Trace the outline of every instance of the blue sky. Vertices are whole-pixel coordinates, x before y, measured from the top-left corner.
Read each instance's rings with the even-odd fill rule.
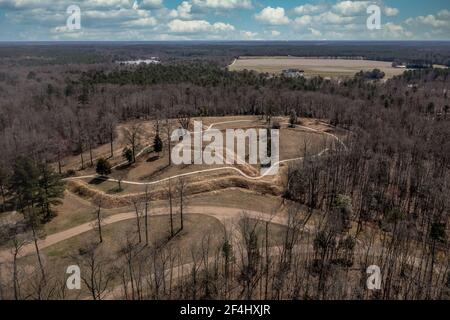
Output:
[[[276,0],[31,0],[0,0],[0,41],[71,40],[116,40],[139,41],[164,40],[450,40],[450,0],[386,0],[364,1],[334,0],[292,0],[286,1]],[[381,25],[379,29],[370,30],[367,26],[369,15],[366,8],[375,4],[380,10]],[[80,9],[81,29],[69,28],[67,22],[69,15],[66,9],[71,5],[77,5]]]

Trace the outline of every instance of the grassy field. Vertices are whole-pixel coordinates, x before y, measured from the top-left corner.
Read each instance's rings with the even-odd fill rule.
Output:
[[[190,244],[202,241],[202,237],[209,234],[215,235],[214,239],[220,241],[223,234],[223,225],[216,219],[208,216],[195,214],[185,216],[185,229],[174,238],[171,242],[175,242],[180,244],[182,249],[181,252],[186,258],[190,256]],[[98,232],[93,230],[44,249],[45,254],[49,257],[50,261],[53,259],[64,258],[69,259],[78,253],[78,250],[88,243],[95,243],[98,238]],[[137,237],[136,220],[133,219],[106,226],[102,229],[103,239],[103,245],[107,247],[107,251],[118,251],[123,243],[127,234],[132,236],[136,241]],[[170,222],[168,214],[167,216],[159,216],[149,217],[150,243],[158,246],[167,242],[170,236]],[[174,218],[174,225],[175,229],[179,229],[179,217],[177,214]],[[144,231],[142,226],[141,234],[144,238]],[[144,221],[142,217],[140,225],[144,225]],[[214,244],[218,245],[219,241]]]
[[[211,253],[221,247],[224,235],[224,227],[231,223],[239,229],[239,225],[243,220],[237,217],[236,221],[226,221],[225,225],[219,220],[211,216],[199,214],[186,214],[185,219],[185,229],[169,241],[170,220],[168,216],[149,216],[150,242],[158,247],[176,248],[180,259],[179,263],[191,263],[193,244],[200,244],[208,237]],[[216,189],[210,184],[211,179],[234,177],[230,172],[226,172],[196,174],[190,177],[190,182],[206,183],[210,188],[200,193],[186,196],[185,206],[221,206],[241,209],[243,215],[246,210],[263,212],[267,214],[276,213],[282,216],[286,215],[286,204],[282,198],[250,188],[237,187],[232,184],[224,189]],[[57,217],[44,226],[45,234],[50,235],[94,220],[97,207],[92,197],[79,194],[68,188],[62,203],[54,208]],[[168,152],[163,152],[155,159],[153,154],[141,156],[135,164],[113,172],[111,177],[122,178],[134,181],[153,181],[175,175],[210,168],[209,166],[168,166]],[[44,264],[50,268],[52,274],[65,274],[66,267],[77,262],[84,247],[90,244],[98,242],[98,231],[91,230],[42,249]],[[305,145],[309,152],[315,153],[323,149],[328,139],[324,135],[301,128],[287,128],[288,118],[273,119],[282,124],[280,136],[280,159],[286,159],[303,156]],[[130,237],[137,241],[136,223],[133,219],[103,226],[103,242],[101,246],[102,254],[111,259],[111,266],[118,266],[124,263],[121,252],[127,238]],[[144,192],[146,186],[123,183],[119,192],[117,182],[100,181],[90,178],[83,178],[83,183],[95,190],[101,191],[112,197]],[[217,128],[222,131],[229,129],[241,129],[266,127],[264,121],[254,117],[205,118],[208,123],[218,123]],[[269,246],[277,246],[282,244],[285,227],[269,223]],[[31,274],[38,269],[35,253],[20,259],[20,271]],[[103,217],[121,213],[135,211],[130,202],[124,202],[121,206],[102,208]],[[321,131],[328,130],[327,125],[317,120],[301,119],[302,125]],[[150,203],[150,214],[157,208],[168,207],[168,200],[155,198]],[[258,222],[257,231],[261,246],[265,233],[265,223]],[[179,226],[177,197],[174,201],[175,209],[175,231]],[[118,277],[111,284],[111,288],[121,284]],[[88,295],[87,290],[78,293],[82,297]],[[248,121],[227,123],[240,119]],[[257,222],[253,219],[249,219],[252,225]],[[118,255],[122,258],[114,260]],[[149,189],[154,190],[155,185]],[[141,225],[145,224],[141,219]]]
[[[405,69],[393,68],[390,62],[363,60],[337,59],[319,59],[292,57],[241,57],[228,67],[230,71],[252,70],[263,73],[280,74],[285,69],[293,68],[305,70],[305,76],[341,77],[345,77],[352,76],[361,70],[365,71],[369,71],[376,68],[381,70],[386,73],[386,79],[403,73]]]
[[[176,234],[174,238],[170,239],[170,227],[169,216],[161,216],[149,217],[148,223],[149,229],[150,246],[142,248],[150,253],[153,247],[164,247],[168,250],[174,248],[173,254],[178,258],[176,263],[188,263],[192,261],[192,254],[200,255],[199,247],[192,244],[204,243],[213,252],[219,249],[223,241],[224,229],[219,220],[208,216],[197,214],[185,215],[184,222],[184,230]],[[74,264],[78,265],[82,250],[90,245],[98,243],[98,231],[92,230],[41,250],[44,263],[53,274],[65,274],[66,267]],[[128,237],[133,243],[137,243],[137,233],[136,220],[133,219],[106,226],[102,228],[103,242],[98,247],[101,251],[101,259],[105,259],[111,268],[117,267],[124,264],[122,250]],[[30,273],[38,269],[36,255],[33,254],[19,259],[19,271]],[[76,298],[73,294],[80,295],[81,297],[90,295],[83,285],[83,291],[67,292],[69,298]],[[120,284],[120,278],[118,274],[110,283],[110,289]],[[174,226],[175,230],[179,230],[179,216],[175,216]],[[141,223],[142,227],[141,232],[142,240],[145,236],[144,229],[144,222],[142,218]],[[281,227],[272,226],[273,230],[279,231]],[[274,236],[274,241],[280,238]]]
[[[225,179],[240,176],[230,170],[195,174],[189,177],[188,182],[192,184],[205,182],[209,187],[199,193],[194,193],[187,198],[187,205],[197,206],[222,204],[227,207],[240,208],[244,210],[255,210],[269,213],[274,210],[280,210],[281,199],[269,193],[258,194],[259,189],[245,188],[239,182],[215,189],[211,183],[212,179]],[[45,234],[50,235],[76,226],[94,220],[97,207],[90,195],[84,195],[68,188],[62,203],[54,208],[56,214],[55,218],[44,226]],[[117,178],[116,174],[120,173],[125,180],[136,181],[153,181],[184,173],[200,170],[209,169],[222,166],[193,166],[168,166],[168,154],[164,151],[157,160],[153,160],[151,155],[144,156],[138,159],[137,163],[123,169],[114,171],[111,177]],[[273,120],[283,123],[280,136],[280,160],[302,156],[306,147],[308,153],[314,154],[325,148],[326,141],[331,140],[323,135],[305,130],[301,128],[287,128],[286,123],[289,119],[280,117]],[[145,192],[145,186],[122,183],[122,190],[118,190],[118,182],[100,181],[90,178],[86,178],[81,181],[91,189],[101,191],[112,197]],[[226,117],[222,118],[203,118],[207,124],[218,123],[217,128],[223,131],[230,128],[237,128],[244,129],[263,126],[264,122],[256,117]],[[126,201],[115,206],[103,206],[102,213],[104,217],[120,213],[135,211],[131,203]],[[322,131],[327,131],[326,125],[318,120],[306,119],[300,119],[303,125]],[[151,202],[151,208],[168,206],[166,198],[155,197]],[[21,219],[22,215],[18,214],[5,216],[3,220]],[[153,185],[149,187],[151,193],[165,187]],[[237,120],[246,120],[242,122],[229,122]]]
[[[167,149],[156,158],[156,154],[145,155],[139,158],[136,163],[121,169],[114,170],[110,177],[118,179],[120,175],[125,180],[139,182],[153,182],[183,174],[194,173],[182,178],[188,183],[187,196],[206,194],[212,191],[219,191],[237,187],[241,190],[249,190],[266,195],[279,195],[282,187],[284,173],[292,162],[281,164],[280,178],[266,177],[257,181],[247,181],[239,174],[233,170],[207,171],[211,169],[221,168],[228,165],[169,165]],[[85,202],[77,205],[72,196],[66,197],[63,205],[58,208],[58,217],[47,226],[46,230],[48,234],[75,225],[92,220],[96,209],[90,202],[97,196],[104,197],[104,215],[110,215],[118,210],[127,211],[133,211],[130,197],[136,197],[145,193],[146,186],[122,182],[120,190],[117,182],[91,178],[84,178],[78,181],[71,181],[70,191],[74,194],[83,198]],[[277,117],[272,120],[281,124],[280,135],[280,160],[295,159],[303,156],[305,152],[310,155],[314,155],[329,147],[333,140],[330,136],[326,136],[322,132],[331,132],[343,136],[328,125],[318,119],[298,119],[304,127],[288,128],[286,117]],[[263,128],[268,125],[256,117],[225,117],[223,118],[203,118],[208,124],[217,123],[215,127],[225,133],[225,129],[234,129]],[[167,182],[148,185],[148,191],[153,203],[158,202],[163,206],[167,205]],[[228,202],[233,207],[247,208],[247,204],[251,203],[250,209],[254,209],[256,204],[261,202],[248,199],[241,202],[238,196]],[[257,176],[261,173],[258,165],[234,165],[239,169],[251,176]],[[175,177],[173,184],[175,195],[178,181]],[[213,204],[222,203],[214,200],[206,202]],[[260,210],[266,212],[271,210]],[[315,132],[310,129],[320,131]]]
[[[271,212],[274,206],[279,203],[279,199],[268,194],[262,195],[252,192],[246,192],[241,188],[237,189],[231,188],[229,190],[209,189],[206,193],[193,196],[188,201],[190,205],[208,205],[220,203],[225,206],[238,207],[266,212]],[[111,176],[116,179],[119,171],[126,181],[154,181],[176,175],[194,171],[214,168],[223,166],[218,165],[212,166],[200,165],[178,166],[168,166],[168,157],[167,152],[162,152],[157,160],[153,160],[151,155],[143,156],[134,164],[121,170],[115,170]],[[97,209],[95,204],[91,203],[91,196],[81,196],[77,193],[67,192],[62,204],[54,208],[58,216],[45,226],[46,233],[51,234],[93,220]],[[321,134],[310,132],[302,128],[287,128],[287,118],[280,117],[274,120],[283,123],[280,136],[280,160],[302,157],[306,147],[307,154],[316,154],[325,148],[331,139]],[[118,182],[102,181],[90,178],[82,180],[88,187],[105,193],[112,196],[123,196],[129,194],[141,193],[145,192],[145,186],[122,183],[122,190],[118,190]],[[226,117],[222,118],[203,118],[207,124],[218,123],[218,129],[223,130],[230,128],[239,128],[244,129],[262,125],[262,121],[255,117]],[[190,183],[201,183],[237,174],[231,171],[219,171],[192,175],[186,180]],[[107,216],[123,212],[133,211],[134,209],[131,203],[124,203],[111,209],[103,208],[103,215]],[[321,131],[328,131],[327,125],[318,120],[301,118],[302,125]],[[151,207],[160,207],[168,205],[165,199],[153,198]],[[160,185],[150,185],[149,192],[165,187]],[[244,122],[230,122],[228,121],[245,120]]]

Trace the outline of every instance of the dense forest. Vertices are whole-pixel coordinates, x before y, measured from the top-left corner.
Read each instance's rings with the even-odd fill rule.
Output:
[[[51,43],[35,43],[31,42],[20,45],[7,42],[0,44],[0,65],[27,65],[31,66],[88,63],[111,63],[115,61],[129,60],[157,56],[166,62],[181,61],[179,60],[190,61],[198,59],[214,61],[223,66],[227,65],[237,56],[293,56],[316,57],[353,57],[384,61],[397,61],[405,63],[425,63],[449,65],[450,47],[449,42],[429,41],[406,42],[400,41],[361,41],[296,41],[280,42],[254,41],[250,42],[240,41],[234,42],[206,41],[190,42],[123,42],[119,43],[107,42],[94,44],[89,42]]]
[[[61,186],[48,165],[57,163],[64,156],[77,155],[96,146],[109,143],[114,137],[116,124],[135,119],[168,119],[187,114],[191,117],[237,115],[288,116],[294,112],[298,117],[322,119],[348,132],[345,153],[338,148],[320,159],[312,157],[290,168],[284,198],[307,207],[311,216],[320,209],[326,217],[319,233],[313,241],[311,255],[294,251],[301,224],[293,219],[284,240],[282,255],[270,261],[259,254],[257,243],[265,243],[249,222],[242,225],[247,254],[239,271],[229,266],[231,259],[225,242],[215,264],[201,274],[194,270],[175,296],[159,283],[150,288],[151,298],[270,298],[274,299],[347,298],[365,298],[362,292],[349,293],[345,287],[332,287],[330,280],[337,271],[344,274],[350,270],[356,236],[349,233],[349,220],[358,221],[358,232],[373,229],[386,234],[382,255],[385,266],[387,283],[382,298],[425,299],[448,298],[450,293],[449,250],[450,202],[450,70],[433,68],[407,71],[401,76],[385,81],[360,74],[345,80],[337,80],[273,77],[248,71],[230,72],[223,67],[230,57],[240,55],[292,55],[363,56],[367,58],[390,61],[397,59],[445,64],[450,62],[449,46],[431,43],[425,48],[411,44],[372,44],[366,48],[344,44],[318,46],[287,44],[269,46],[202,44],[181,49],[177,45],[131,46],[132,51],[103,45],[93,51],[89,45],[77,46],[72,53],[77,64],[59,64],[66,59],[72,61],[66,50],[52,52],[55,64],[42,63],[49,53],[42,48],[22,47],[18,51],[12,47],[0,48],[2,64],[16,64],[16,68],[1,67],[0,75],[0,183],[4,206],[8,197],[26,197],[16,200],[25,206],[16,209],[26,211],[35,192],[42,223],[52,218],[49,208],[61,192]],[[160,65],[129,67],[110,65],[116,59],[157,53],[165,62]],[[138,249],[130,246],[124,254],[129,257],[128,264],[138,269],[150,259],[157,270],[168,252],[156,251],[145,257],[138,256]],[[30,195],[21,191],[21,171],[34,172],[35,191]],[[402,259],[406,254],[419,255],[421,263],[416,269]],[[443,254],[448,264],[435,273],[437,254]],[[16,57],[28,55],[31,49],[37,57],[38,63],[28,63]],[[132,291],[130,298],[145,298],[142,291]],[[317,279],[311,287],[304,285],[309,277]],[[231,290],[233,276],[241,290]],[[208,61],[198,60],[207,53],[214,57]],[[124,281],[135,281],[125,274]],[[93,296],[100,293],[94,289]]]

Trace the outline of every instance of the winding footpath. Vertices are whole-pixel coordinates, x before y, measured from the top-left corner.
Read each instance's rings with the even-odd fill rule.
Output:
[[[226,166],[218,168],[207,169],[190,172],[169,177],[155,181],[149,182],[141,182],[122,180],[121,183],[132,185],[143,185],[147,186],[160,184],[170,180],[199,174],[223,171],[235,171],[246,179],[255,181],[260,180],[272,174],[272,170],[277,170],[279,165],[291,162],[303,160],[305,157],[298,157],[290,159],[282,160],[275,163],[261,175],[256,177],[250,176],[238,168],[231,166]],[[319,134],[323,134],[332,138],[343,146],[344,150],[348,151],[345,143],[335,135],[330,133],[321,131],[301,125],[296,125],[295,127],[311,131]],[[119,182],[117,179],[100,177],[99,175],[86,175],[84,176],[72,177],[63,179],[67,181],[94,178],[100,179],[111,182]],[[215,126],[223,124],[227,124],[241,122],[252,122],[255,120],[234,120],[230,121],[220,122],[211,124],[205,131],[209,131]],[[136,156],[136,158],[140,156],[153,145],[150,145],[143,148]],[[311,157],[319,157],[330,150],[326,148],[316,155]],[[113,169],[121,166],[127,163],[122,163],[113,167]]]
[[[217,206],[188,206],[184,213],[188,215],[193,214],[200,214],[210,216],[216,218],[223,224],[237,218],[239,218],[244,214],[250,218],[265,221],[269,221],[274,224],[287,225],[286,217],[273,216],[262,212],[229,207]],[[38,241],[38,245],[40,249],[44,249],[53,245],[90,231],[94,229],[96,221],[94,220],[63,231],[48,235],[46,238]],[[137,218],[135,211],[130,211],[105,217],[102,221],[102,226],[105,226]],[[35,248],[34,243],[28,243],[20,249],[19,257],[23,257],[35,252]],[[169,215],[167,207],[161,207],[150,210],[149,217],[165,216]],[[11,261],[12,255],[10,251],[6,250],[0,252],[0,261],[5,262]]]
[[[285,218],[275,216],[271,216],[266,213],[255,211],[250,211],[237,208],[231,208],[220,206],[193,206],[186,209],[186,214],[202,214],[214,217],[223,222],[228,219],[239,217],[244,211],[250,218],[260,219],[264,221],[270,221],[275,224],[286,225]],[[96,223],[92,221],[69,229],[49,235],[44,239],[38,241],[39,248],[43,249],[79,235],[94,229]],[[256,177],[249,176],[239,169],[231,166],[202,170],[173,176],[156,181],[148,182],[120,181],[123,183],[133,185],[153,185],[162,183],[169,180],[192,175],[224,170],[233,170],[249,180],[259,180],[270,174],[270,169],[263,175]],[[136,218],[136,213],[133,211],[112,215],[103,219],[102,224],[104,226]],[[21,248],[19,256],[25,256],[34,252],[35,248],[34,243],[29,243]],[[336,136],[332,134],[303,126],[295,126],[321,134],[325,134],[332,137],[346,148],[344,143]],[[0,261],[4,262],[12,260],[12,253],[8,250],[0,251]],[[206,130],[207,131],[218,125],[241,122],[251,122],[255,120],[234,120],[211,124]],[[167,215],[167,208],[156,208],[152,211],[150,216],[158,216]],[[303,160],[303,157],[278,161],[272,168],[280,164],[296,161]],[[64,180],[73,180],[89,178],[98,178],[98,175],[86,175],[88,176],[71,177]],[[314,157],[319,157],[329,150],[325,149]],[[141,150],[138,156],[142,155],[145,150],[149,148],[149,145]],[[119,182],[115,179],[109,178],[104,181]]]

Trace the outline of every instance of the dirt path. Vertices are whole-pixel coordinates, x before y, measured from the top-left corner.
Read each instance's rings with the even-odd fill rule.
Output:
[[[38,243],[40,248],[45,248],[93,229],[93,222],[89,222],[67,230],[50,235]],[[209,169],[192,172],[178,175],[152,182],[145,182],[123,181],[121,183],[139,185],[152,185],[161,183],[169,180],[191,175],[217,171],[224,170],[233,170],[250,180],[259,180],[270,174],[270,170],[266,171],[265,174],[258,177],[253,177],[249,176],[239,169],[231,166],[227,167]],[[214,207],[199,207],[188,208],[187,213],[200,213],[212,216],[223,222],[231,217],[235,217],[244,211],[243,210],[234,208]],[[103,222],[106,226],[107,225],[135,218],[135,212],[128,212],[106,217]],[[344,143],[336,136],[332,134],[303,126],[296,126],[298,127],[322,134],[325,134],[334,138],[346,148]],[[250,217],[256,218],[267,219],[271,218],[266,214],[261,212],[251,211],[246,211]],[[206,128],[207,131],[212,129],[215,125],[242,122],[249,122],[254,120],[234,120],[215,123]],[[34,251],[34,244],[28,244],[21,249],[21,256],[27,255]],[[271,167],[274,168],[280,164],[295,161],[302,160],[302,157],[278,161]],[[151,213],[154,215],[164,215],[167,208],[158,208]],[[71,180],[87,178],[96,178],[96,175],[83,176],[68,178],[65,180]],[[12,255],[4,251],[0,253],[0,259],[3,261]],[[273,217],[272,223],[284,224],[279,217]],[[328,151],[328,148],[316,155],[318,157]],[[141,155],[149,146],[143,148],[138,155]],[[117,179],[107,179],[107,181],[117,182]]]
[[[93,229],[93,222],[89,222],[67,230],[50,235],[44,239],[39,241],[38,245],[42,249],[73,237]],[[199,213],[212,216],[223,222],[231,217],[235,217],[244,211],[242,209],[218,207],[197,206],[188,208],[187,213]],[[123,181],[121,183],[139,185],[149,185],[158,184],[169,180],[191,175],[217,171],[224,170],[233,170],[250,180],[259,180],[270,174],[270,170],[266,171],[265,174],[258,177],[253,177],[249,176],[236,167],[231,167],[216,168],[197,171],[178,175],[152,182],[145,182]],[[103,224],[107,225],[135,218],[135,212],[127,212],[107,217],[103,220]],[[298,127],[322,134],[325,134],[332,137],[346,148],[345,144],[336,136],[332,134],[303,126],[296,126]],[[246,211],[249,216],[255,218],[270,219],[271,217],[264,213],[255,211]],[[210,131],[215,125],[242,122],[249,122],[254,120],[234,120],[214,123],[205,129]],[[21,249],[21,256],[27,255],[34,251],[34,244],[28,244]],[[302,160],[303,156],[298,158],[283,160],[276,163],[271,167],[274,168],[280,164],[295,161]],[[152,215],[164,215],[167,209],[165,208],[158,208],[152,211]],[[0,253],[0,259],[3,261],[11,257],[11,253],[4,251]],[[87,178],[94,178],[99,176],[93,175],[84,176],[68,178],[65,180],[71,180]],[[284,224],[279,217],[272,217],[272,223]],[[318,157],[328,151],[328,148],[316,155]],[[149,146],[143,148],[138,155],[142,154]],[[107,179],[107,181],[117,182],[117,179]]]
[[[259,219],[265,221],[270,221],[275,224],[286,225],[285,217],[273,216],[262,212],[245,210],[235,208],[208,206],[189,206],[184,213],[188,214],[201,214],[210,216],[215,218],[225,225],[227,223],[231,220],[240,218],[244,212],[249,217],[253,219]],[[95,226],[95,221],[93,221],[53,234],[49,235],[44,239],[38,241],[38,245],[40,249],[43,249],[84,233],[93,230]],[[136,214],[133,210],[132,212],[126,212],[109,216],[103,219],[102,226],[110,225],[116,223],[132,219],[136,219]],[[29,243],[22,248],[19,255],[21,257],[34,253],[35,249],[34,243]],[[151,211],[150,216],[163,216],[168,215],[168,209],[163,207],[164,208],[155,208]],[[0,260],[3,262],[11,261],[12,256],[10,251],[5,250],[5,251],[0,252]]]
[[[140,182],[123,180],[121,183],[132,185],[147,185],[147,186],[159,184],[166,182],[170,180],[198,174],[221,171],[234,171],[247,179],[255,181],[260,180],[268,176],[274,176],[273,170],[277,170],[280,164],[303,160],[305,157],[298,157],[296,158],[288,159],[275,162],[272,166],[261,175],[256,177],[250,176],[238,168],[231,166],[194,171],[165,178],[160,180],[149,182]],[[329,136],[333,138],[347,150],[347,147],[341,139],[335,135],[330,133],[299,125],[296,125],[295,127],[304,129]],[[229,121],[214,123],[209,126],[206,131],[210,130],[216,125],[240,122],[249,122],[254,120],[236,120],[232,121]],[[73,177],[65,179],[66,181],[92,178],[101,178],[97,175],[87,175],[85,176]],[[327,148],[312,157],[319,157],[330,150]],[[116,179],[110,178],[104,178],[103,181],[116,182],[120,182]],[[138,157],[151,146],[146,146],[136,155]]]

